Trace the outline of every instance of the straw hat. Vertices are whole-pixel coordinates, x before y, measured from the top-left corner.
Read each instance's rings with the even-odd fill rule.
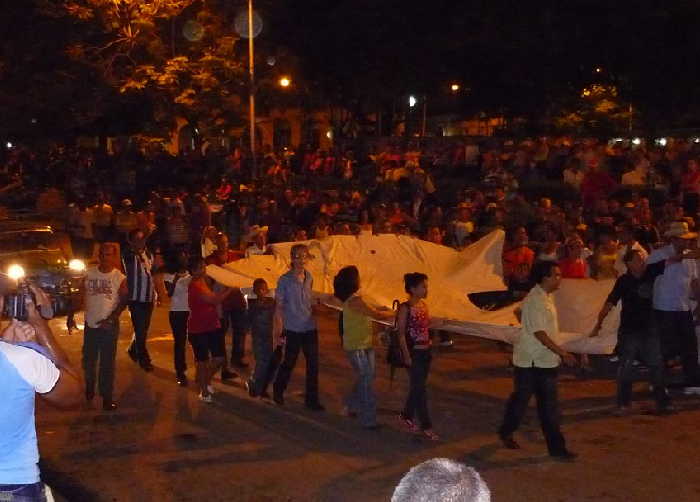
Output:
[[[666,237],[672,237],[684,239],[693,239],[698,237],[698,233],[694,232],[690,232],[687,222],[683,221],[673,221],[664,235]]]
[[[267,234],[269,227],[267,226],[261,226],[256,224],[250,227],[248,234],[243,239],[248,242],[252,242],[260,234]]]

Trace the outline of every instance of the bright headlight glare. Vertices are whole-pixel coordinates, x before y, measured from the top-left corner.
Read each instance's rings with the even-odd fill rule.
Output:
[[[72,259],[69,263],[69,269],[76,272],[82,272],[86,270],[86,266],[84,261],[79,259]]]
[[[21,265],[17,264],[13,264],[8,267],[7,274],[9,278],[17,281],[25,277],[25,270]]]

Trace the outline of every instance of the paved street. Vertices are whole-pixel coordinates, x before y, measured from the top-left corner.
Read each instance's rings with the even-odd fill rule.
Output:
[[[524,449],[512,452],[499,447],[495,434],[511,384],[506,355],[490,342],[461,336],[453,349],[437,349],[430,381],[430,400],[436,430],[444,439],[438,443],[415,439],[400,430],[395,418],[406,392],[406,377],[400,373],[391,386],[387,367],[378,356],[379,419],[389,426],[376,433],[362,430],[356,422],[340,415],[341,397],[350,385],[351,372],[339,347],[334,314],[321,315],[321,392],[327,413],[308,412],[303,405],[303,372],[294,374],[284,409],[248,398],[239,382],[230,386],[218,383],[214,404],[199,403],[192,384],[188,390],[176,387],[171,359],[171,341],[165,308],[156,310],[149,345],[157,370],[147,375],[128,359],[125,352],[131,333],[126,313],[122,318],[122,333],[118,351],[117,396],[120,407],[116,412],[88,411],[58,412],[40,404],[37,415],[44,476],[65,501],[387,501],[396,483],[409,467],[431,457],[452,457],[476,466],[490,486],[494,501],[697,501],[700,497],[700,478],[694,461],[677,462],[677,458],[695,459],[698,449],[697,424],[700,414],[697,398],[678,398],[678,415],[660,418],[640,412],[632,417],[618,418],[610,415],[614,385],[609,379],[578,380],[565,374],[561,386],[565,436],[580,458],[572,464],[553,462],[547,455],[534,410],[518,437]],[[74,361],[78,363],[82,335],[67,336],[58,320],[54,326]],[[650,406],[643,382],[636,388],[643,407]]]

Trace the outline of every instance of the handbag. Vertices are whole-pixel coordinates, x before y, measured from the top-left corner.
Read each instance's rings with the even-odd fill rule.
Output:
[[[386,361],[389,365],[391,370],[391,378],[393,381],[394,370],[397,368],[407,368],[408,366],[404,358],[403,352],[401,349],[400,337],[401,335],[398,328],[396,316],[392,327],[387,328],[385,332],[385,338],[387,342],[387,352]],[[395,299],[391,307],[398,312],[398,308],[401,303]]]

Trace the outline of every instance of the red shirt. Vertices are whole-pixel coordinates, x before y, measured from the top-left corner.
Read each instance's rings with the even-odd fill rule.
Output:
[[[188,289],[188,301],[190,310],[190,314],[188,320],[188,334],[193,335],[214,331],[221,328],[216,306],[215,304],[207,303],[204,299],[205,292],[208,288],[202,279],[198,279],[191,282]]]
[[[586,261],[580,258],[576,259],[567,258],[567,259],[562,260],[558,263],[561,272],[562,278],[586,278],[586,272],[587,266]]]
[[[504,252],[502,257],[503,261],[503,275],[507,278],[515,274],[519,267],[525,264],[529,270],[534,262],[534,251],[526,246],[520,246]]]

